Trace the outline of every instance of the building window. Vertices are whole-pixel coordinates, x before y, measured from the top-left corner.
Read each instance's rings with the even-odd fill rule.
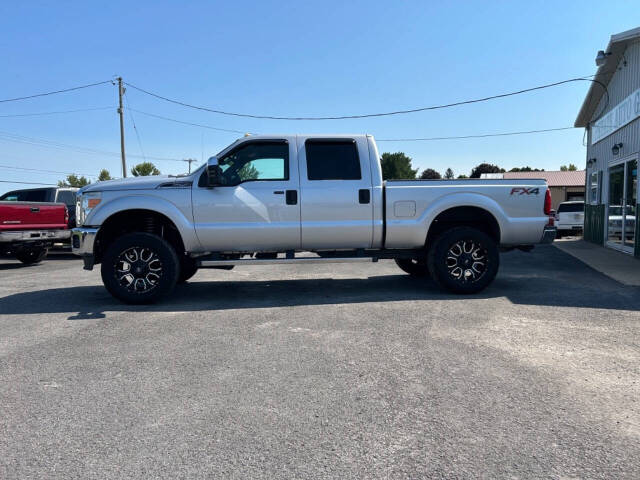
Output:
[[[590,194],[590,203],[593,204],[597,204],[598,202],[598,172],[592,172],[590,176],[590,186],[589,190]]]

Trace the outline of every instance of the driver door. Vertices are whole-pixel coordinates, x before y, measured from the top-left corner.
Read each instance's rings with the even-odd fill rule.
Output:
[[[280,251],[300,248],[300,220],[299,179],[294,137],[275,140],[246,140],[219,157],[219,185],[209,188],[203,180],[193,187],[193,210],[196,233],[204,249],[210,251]]]

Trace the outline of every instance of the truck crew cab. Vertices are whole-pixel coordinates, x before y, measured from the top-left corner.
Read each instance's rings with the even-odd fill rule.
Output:
[[[377,145],[371,135],[281,135],[275,136],[250,136],[239,139],[190,175],[145,177],[94,183],[78,192],[77,223],[72,235],[73,252],[83,257],[86,270],[100,263],[103,282],[110,294],[127,303],[149,303],[167,296],[177,282],[187,281],[200,268],[231,268],[236,265],[257,264],[338,262],[374,262],[380,259],[395,259],[400,268],[414,276],[430,274],[440,286],[456,293],[480,292],[494,279],[499,267],[499,248],[530,247],[535,244],[552,242],[556,234],[549,215],[552,201],[545,180],[484,180],[383,181]]]

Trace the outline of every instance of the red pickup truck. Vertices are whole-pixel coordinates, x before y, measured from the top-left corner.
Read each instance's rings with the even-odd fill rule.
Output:
[[[71,231],[67,228],[69,216],[66,204],[58,203],[25,202],[11,201],[0,201],[0,251],[5,254],[14,255],[17,259],[26,264],[36,263],[40,261],[46,256],[48,249],[53,243],[68,239]]]

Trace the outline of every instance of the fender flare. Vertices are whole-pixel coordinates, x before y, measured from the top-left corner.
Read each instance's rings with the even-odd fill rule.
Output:
[[[133,194],[119,197],[100,205],[93,211],[92,211],[87,219],[86,225],[97,226],[103,225],[109,218],[116,214],[129,210],[148,210],[162,215],[171,220],[178,230],[187,251],[194,251],[200,249],[200,243],[195,234],[194,226],[184,214],[172,203],[160,197],[141,194]]]
[[[499,226],[501,239],[506,228],[509,223],[509,218],[506,214],[501,206],[493,199],[483,194],[467,192],[456,192],[441,197],[428,207],[418,219],[418,223],[424,224],[424,238],[426,239],[430,228],[434,220],[442,213],[450,209],[461,207],[473,207],[482,209],[486,211],[494,217]]]

